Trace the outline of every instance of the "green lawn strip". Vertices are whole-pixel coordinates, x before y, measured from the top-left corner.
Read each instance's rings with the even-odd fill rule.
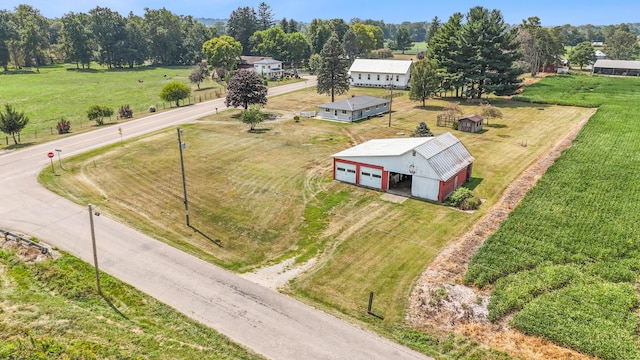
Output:
[[[12,253],[0,250],[0,282],[4,283],[0,291],[0,359],[83,359],[87,358],[116,359],[257,359],[261,357],[241,347],[215,331],[188,318],[169,307],[106,274],[101,274],[101,286],[105,297],[97,296],[93,269],[90,265],[64,253],[59,259],[26,264],[18,260]]]
[[[580,84],[586,96],[568,95],[590,104],[600,103],[604,104],[585,126],[571,148],[567,149],[495,233],[473,257],[464,281],[480,286],[496,284],[490,304],[492,320],[521,309],[512,322],[515,327],[589,354],[615,359],[636,358],[637,346],[636,324],[624,326],[621,337],[604,333],[610,328],[600,323],[609,321],[601,310],[599,299],[588,295],[574,297],[590,306],[583,306],[580,317],[559,307],[570,300],[561,297],[575,287],[582,289],[585,279],[593,279],[591,286],[615,293],[618,286],[624,287],[635,283],[640,269],[640,245],[637,240],[640,232],[640,213],[634,209],[640,201],[640,188],[636,186],[640,169],[640,133],[632,120],[638,116],[638,96],[640,89],[638,79],[626,79],[578,76],[574,78],[565,76],[544,80],[528,89],[522,96],[536,95],[540,101],[557,99]],[[556,315],[565,328],[541,325],[545,310]],[[626,302],[631,305],[615,310],[627,318],[635,318],[636,301]],[[616,338],[623,352],[610,352],[610,338]],[[599,336],[585,336],[588,331]],[[578,327],[580,332],[566,331]],[[569,83],[563,87],[563,80]]]

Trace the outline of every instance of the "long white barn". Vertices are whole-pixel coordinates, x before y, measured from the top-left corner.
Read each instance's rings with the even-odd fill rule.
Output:
[[[464,183],[471,179],[472,165],[475,160],[457,137],[448,132],[435,137],[397,138],[371,140],[340,152],[333,155],[334,163],[334,179],[353,184],[385,191],[393,191],[395,187],[410,189],[410,196],[433,201],[442,202]]]
[[[387,87],[392,86],[398,89],[405,89],[409,87],[410,77],[411,60],[366,59],[356,59],[351,66],[349,70],[350,80],[350,85],[358,87]]]

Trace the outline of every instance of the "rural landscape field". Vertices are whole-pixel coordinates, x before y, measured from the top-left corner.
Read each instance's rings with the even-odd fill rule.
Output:
[[[426,121],[436,134],[454,130],[435,126],[435,118],[451,99],[432,100],[423,108],[403,95],[395,97],[390,128],[387,116],[352,124],[336,123],[304,118],[297,123],[292,117],[299,112],[313,110],[315,105],[326,101],[326,97],[309,89],[270,99],[265,110],[276,115],[276,120],[262,123],[253,134],[237,118],[238,111],[231,109],[184,127],[186,177],[195,232],[184,224],[179,156],[174,128],[86,154],[65,162],[66,172],[54,178],[46,169],[40,177],[52,189],[82,204],[93,203],[104,212],[183,250],[234,271],[245,272],[293,258],[300,264],[312,260],[313,266],[282,290],[314,305],[408,343],[418,335],[403,325],[408,296],[415,280],[433,257],[452,239],[459,236],[485,213],[514,178],[554,144],[556,140],[591,114],[591,108],[524,103],[498,98],[490,100],[504,112],[503,119],[492,120],[483,134],[456,133],[477,159],[471,184],[474,190],[485,202],[479,211],[467,213],[440,205],[410,199],[400,204],[381,200],[381,193],[331,181],[331,154],[371,138],[405,136],[421,121]],[[477,347],[433,335],[426,348],[428,353],[455,351],[438,345],[453,341],[456,352],[484,352]],[[366,315],[366,304],[370,290],[375,293],[374,309],[384,320]],[[384,95],[385,91],[353,89],[347,96],[362,94]],[[478,104],[461,102],[465,114],[478,111]]]

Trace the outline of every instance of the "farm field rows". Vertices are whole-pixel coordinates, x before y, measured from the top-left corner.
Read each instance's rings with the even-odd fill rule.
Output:
[[[441,248],[472,225],[520,172],[551,147],[557,139],[590,114],[590,109],[521,103],[497,98],[490,101],[503,110],[504,118],[491,121],[485,132],[480,134],[455,133],[477,159],[471,184],[477,194],[485,200],[485,205],[475,213],[463,212],[440,205],[411,199],[399,204],[380,199],[382,193],[331,181],[331,155],[356,143],[374,138],[405,136],[422,120],[437,134],[453,130],[435,126],[435,117],[446,105],[446,100],[430,100],[426,107],[418,106],[405,95],[394,98],[391,128],[386,117],[350,124],[304,119],[294,123],[293,114],[316,109],[314,105],[327,102],[327,97],[308,89],[270,99],[265,110],[279,116],[278,120],[261,123],[253,134],[237,118],[238,110],[231,110],[210,116],[185,127],[185,164],[192,222],[198,233],[184,224],[179,157],[174,128],[79,156],[65,162],[66,173],[55,177],[45,170],[40,178],[49,188],[81,204],[92,203],[103,212],[170,244],[231,270],[245,272],[289,258],[297,258],[298,263],[313,258],[317,260],[311,270],[291,283],[285,291],[324,309],[388,334],[402,324],[407,298],[416,278]],[[381,321],[365,314],[369,291],[375,291],[375,311],[386,319]],[[352,89],[346,96],[365,94],[381,96],[386,92],[381,89]],[[461,103],[464,113],[478,112],[478,105]]]
[[[564,76],[544,80],[528,88],[522,96],[533,101],[582,105],[602,105],[573,143],[538,182],[494,235],[490,236],[471,262],[464,281],[482,287],[493,286],[493,295],[489,304],[489,316],[493,321],[510,317],[510,325],[528,334],[546,338],[558,344],[604,359],[640,359],[638,344],[638,295],[636,285],[640,268],[640,214],[636,209],[640,199],[639,177],[640,167],[640,132],[637,128],[640,82],[634,78],[614,78],[579,76]]]

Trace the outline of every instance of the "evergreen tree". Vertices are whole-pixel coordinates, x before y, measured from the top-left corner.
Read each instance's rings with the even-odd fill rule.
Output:
[[[320,54],[320,64],[317,76],[317,92],[320,94],[331,94],[331,102],[335,102],[335,94],[343,94],[349,90],[348,60],[347,61],[344,49],[335,35],[328,39]]]
[[[403,55],[407,49],[411,48],[413,42],[412,41],[410,37],[409,32],[406,28],[401,28],[400,30],[399,28],[396,38],[396,46],[398,50],[402,51]]]
[[[273,16],[272,11],[270,6],[264,2],[261,2],[258,7],[257,22],[258,25],[257,30],[266,30],[271,28],[275,25],[275,21]],[[285,28],[282,30],[286,32]]]
[[[433,137],[434,135],[426,124],[425,122],[420,122],[415,129],[411,132],[411,137]]]
[[[249,39],[259,27],[257,16],[253,8],[248,7],[240,7],[232,12],[227,22],[227,35],[233,38],[242,45],[242,50],[245,55],[249,54],[251,49]]]
[[[446,92],[451,87],[455,88],[455,97],[460,97],[460,90],[464,85],[465,80],[461,71],[461,61],[459,45],[457,38],[462,29],[462,24],[463,14],[459,13],[454,13],[445,24],[441,26],[435,34],[429,38],[427,58],[436,60],[445,71],[442,87]]]
[[[467,21],[462,28],[458,41],[461,58],[461,69],[463,76],[466,81],[465,85],[466,95],[473,98],[481,98],[483,94],[494,93],[499,96],[513,94],[521,81],[518,77],[521,73],[520,69],[514,67],[514,62],[519,58],[517,43],[512,32],[507,31],[503,18],[499,10],[491,10],[478,6],[471,9],[466,17]]]

